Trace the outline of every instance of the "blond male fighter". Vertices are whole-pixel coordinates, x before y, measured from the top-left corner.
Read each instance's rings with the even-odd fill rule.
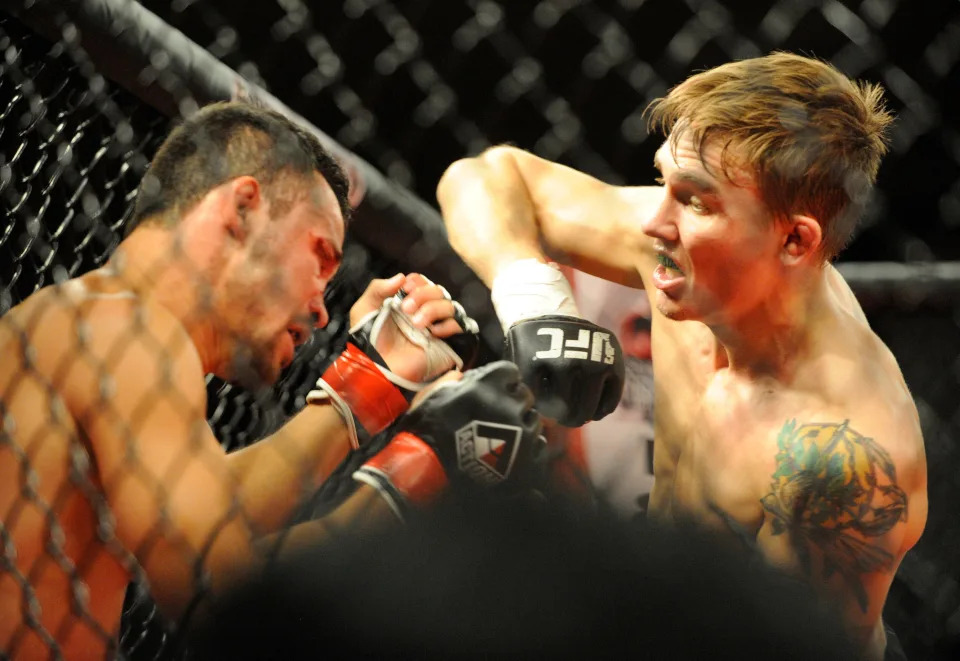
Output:
[[[890,121],[877,86],[852,81],[825,62],[786,53],[775,54],[731,63],[692,76],[648,108],[650,125],[667,136],[654,161],[661,174],[657,186],[617,187],[512,147],[497,147],[451,165],[437,190],[452,245],[489,286],[521,372],[554,359],[550,378],[532,383],[533,390],[564,391],[553,384],[574,361],[548,355],[557,317],[575,326],[577,314],[549,258],[614,281],[645,288],[656,310],[652,323],[655,390],[655,482],[649,508],[657,518],[692,520],[730,533],[758,550],[770,562],[803,577],[841,608],[851,633],[870,660],[900,654],[895,640],[888,645],[881,610],[900,561],[921,535],[927,515],[925,456],[917,412],[894,356],[870,328],[850,288],[830,262],[849,239],[878,172]],[[574,387],[593,389],[594,382],[578,380]]]

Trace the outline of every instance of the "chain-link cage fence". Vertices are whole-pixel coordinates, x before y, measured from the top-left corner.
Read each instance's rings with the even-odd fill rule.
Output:
[[[346,340],[347,312],[370,278],[421,269],[437,280],[452,277],[454,293],[489,322],[487,293],[448,253],[439,224],[417,206],[434,200],[435,184],[451,161],[505,141],[615,183],[648,183],[659,138],[648,134],[641,114],[646,105],[693,71],[779,49],[816,54],[849,75],[881,82],[898,119],[873,201],[842,261],[876,331],[897,356],[920,413],[927,451],[930,509],[926,533],[900,567],[884,612],[913,658],[944,659],[960,634],[960,530],[952,520],[960,492],[958,435],[960,424],[960,309],[955,273],[944,263],[960,258],[960,67],[960,7],[955,1],[815,0],[747,3],[692,0],[389,1],[379,0],[309,3],[294,0],[254,3],[149,0],[142,3],[163,24],[180,30],[212,58],[183,58],[181,41],[136,41],[152,30],[131,18],[136,2],[5,2],[0,31],[0,196],[5,211],[0,233],[0,316],[48,284],[60,283],[105,264],[132,218],[137,185],[175,115],[234,92],[229,84],[197,83],[219,62],[251,83],[254,97],[265,90],[358,157],[368,190],[347,243],[343,268],[326,295],[331,323],[312,337],[270,393],[253,393],[208,377],[206,418],[223,448],[237,451],[268,435],[304,405],[306,392]],[[40,386],[3,382],[4,427],[0,434],[0,479],[22,481],[22,488],[3,507],[4,572],[19,586],[22,620],[7,639],[8,653],[18,644],[54,649],[73,626],[110,653],[139,660],[180,656],[142,583],[127,590],[119,638],[87,613],[84,578],[97,562],[68,550],[53,513],[70,504],[71,493],[45,492],[35,477],[39,448],[15,439],[59,432],[56,397],[37,400],[51,411],[47,425],[24,432],[7,408],[15,393]],[[61,593],[73,614],[50,631],[33,584],[49,569],[43,562],[26,569],[17,559],[10,531],[27,520],[49,528],[45,559],[67,577]],[[69,481],[89,498],[104,547],[117,546],[98,476]],[[334,471],[310,506],[322,508],[346,495],[359,454]],[[920,267],[897,278],[864,262],[892,261]],[[484,358],[497,354],[499,328],[487,323]],[[128,548],[112,551],[134,577],[142,575]],[[401,199],[412,190],[413,214],[391,209],[391,195]],[[77,475],[83,472],[84,448],[68,461]]]

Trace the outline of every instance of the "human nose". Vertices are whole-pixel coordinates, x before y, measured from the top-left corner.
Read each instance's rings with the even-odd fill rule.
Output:
[[[319,329],[325,327],[329,321],[329,317],[328,312],[325,306],[323,292],[321,291],[310,300],[309,305],[309,309],[314,327]]]
[[[660,239],[667,242],[675,242],[680,238],[675,216],[676,210],[674,205],[668,195],[665,195],[654,213],[643,220],[641,226],[644,233],[651,237]]]

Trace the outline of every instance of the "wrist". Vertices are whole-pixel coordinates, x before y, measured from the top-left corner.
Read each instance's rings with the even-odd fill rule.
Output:
[[[574,298],[571,286],[555,263],[545,263],[537,259],[530,258],[509,262],[498,268],[491,287],[491,299],[498,318],[505,332],[514,324],[525,319],[549,315],[581,317]]]
[[[353,478],[376,489],[401,521],[405,520],[409,508],[424,508],[436,501],[448,488],[449,482],[444,469],[437,455],[423,440],[408,432],[401,432],[382,450],[366,462],[353,474]]]
[[[399,388],[388,379],[374,362],[353,344],[349,343],[342,354],[330,365],[316,384],[317,388],[307,394],[307,403],[313,403],[329,401],[343,418],[353,447],[357,448],[370,437],[382,431],[409,407],[408,401]]]

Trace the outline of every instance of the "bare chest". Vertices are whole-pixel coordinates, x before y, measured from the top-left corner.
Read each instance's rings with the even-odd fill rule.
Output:
[[[778,385],[734,377],[724,368],[717,368],[713,354],[695,336],[684,346],[678,346],[673,365],[683,365],[684,369],[660,370],[657,374],[655,473],[654,492],[651,497],[651,508],[672,518],[689,517],[715,527],[727,529],[753,539],[763,522],[764,514],[761,500],[769,490],[776,463],[778,431],[803,405],[799,397]]]
[[[677,449],[670,496],[672,509],[676,515],[686,514],[707,522],[732,528],[734,532],[755,536],[763,521],[761,499],[768,489],[775,464],[777,430],[783,423],[783,406],[775,402],[755,401],[764,398],[718,386],[709,386],[690,408],[691,417],[684,433],[673,436]]]

